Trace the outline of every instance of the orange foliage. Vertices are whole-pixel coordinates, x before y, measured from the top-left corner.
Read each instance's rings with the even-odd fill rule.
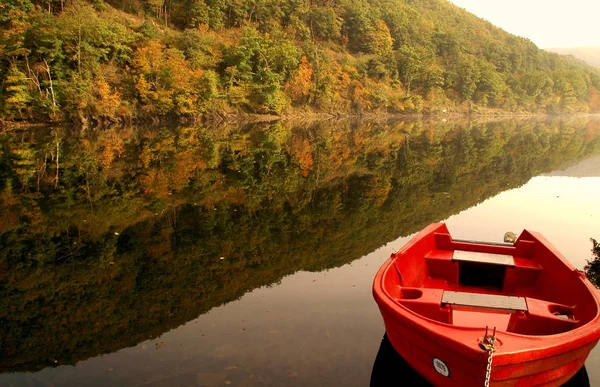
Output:
[[[144,168],[148,169],[153,162],[161,163],[163,159],[167,158],[170,153],[176,152],[177,149],[174,143],[174,138],[163,138],[149,145],[144,147],[140,153],[139,158]]]
[[[206,163],[201,159],[192,151],[187,151],[177,156],[176,166],[171,170],[169,175],[171,183],[170,185],[173,190],[180,190],[185,188],[195,175],[197,171],[201,171],[206,169]]]
[[[295,104],[302,105],[307,103],[311,88],[313,71],[312,66],[305,56],[301,56],[300,64],[295,74],[285,87],[286,91],[290,96]]]
[[[339,86],[340,90],[344,90],[348,88],[351,84],[352,78],[348,71],[342,71],[339,76],[338,79]],[[350,68],[355,70],[353,67]]]
[[[169,195],[170,192],[169,187],[169,181],[168,177],[164,171],[159,169],[153,169],[149,170],[147,174],[140,177],[140,184],[143,188],[144,193],[153,194],[158,198],[163,198]]]
[[[120,111],[121,103],[122,105],[121,97],[118,91],[112,90],[110,86],[103,76],[99,76],[95,81],[96,101],[95,105],[97,113],[101,116],[110,117],[116,117]]]
[[[292,154],[297,158],[300,168],[302,176],[306,177],[311,170],[313,166],[312,147],[307,139],[302,139],[299,137],[294,137],[292,141]]]

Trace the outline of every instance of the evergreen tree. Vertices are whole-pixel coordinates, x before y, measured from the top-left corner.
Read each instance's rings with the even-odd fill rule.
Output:
[[[31,97],[28,90],[28,81],[26,75],[18,69],[16,65],[12,64],[9,69],[4,84],[5,93],[4,106],[4,112],[9,116],[14,116],[17,112],[21,118],[23,117],[22,113],[24,109],[26,109],[31,100]]]

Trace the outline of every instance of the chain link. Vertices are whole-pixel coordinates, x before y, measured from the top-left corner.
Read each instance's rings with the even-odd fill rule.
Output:
[[[494,349],[493,342],[488,352],[489,356],[488,357],[486,372],[486,376],[484,385],[485,387],[489,387],[489,385],[491,377],[491,372],[493,357]]]
[[[491,376],[491,371],[493,359],[493,354],[495,350],[496,336],[496,327],[494,327],[493,333],[492,337],[488,335],[488,326],[486,326],[485,334],[483,340],[480,344],[481,348],[488,353],[487,365],[486,370],[486,375],[484,385],[485,387],[489,387]]]

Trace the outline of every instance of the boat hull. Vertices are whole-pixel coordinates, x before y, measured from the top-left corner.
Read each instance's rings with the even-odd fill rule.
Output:
[[[560,386],[577,374],[600,337],[600,295],[583,274],[579,272],[538,233],[524,231],[514,245],[486,244],[479,242],[453,241],[444,224],[434,224],[419,233],[383,265],[374,279],[373,293],[383,318],[389,340],[397,352],[418,372],[435,386],[481,386],[485,381],[489,355],[481,346],[487,343],[487,327],[498,327],[490,376],[490,386]],[[494,284],[490,287],[470,275],[482,273]]]
[[[432,384],[429,382],[410,365],[406,361],[396,350],[392,345],[386,333],[382,340],[373,365],[370,382],[371,387],[382,386],[390,386],[390,380],[396,380],[398,375],[402,375],[402,385],[414,387],[431,387]],[[590,387],[590,380],[584,365],[574,376],[563,384],[562,387]]]
[[[432,384],[436,386],[460,387],[481,386],[485,380],[488,355],[473,348],[470,354],[465,354],[463,349],[457,347],[449,348],[441,344],[443,338],[418,326],[398,320],[394,315],[382,310],[387,335],[394,349],[405,359],[408,364]],[[583,367],[587,357],[596,344],[597,340],[567,352],[545,358],[528,361],[520,361],[517,357],[517,363],[500,365],[496,366],[492,363],[490,386],[497,387],[520,386],[561,386],[573,377]],[[440,359],[448,368],[449,376],[445,376],[436,371],[434,364],[434,359]],[[521,358],[527,358],[527,353],[522,353]]]

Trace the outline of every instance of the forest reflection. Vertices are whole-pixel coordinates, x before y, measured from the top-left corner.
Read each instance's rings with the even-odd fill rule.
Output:
[[[166,332],[253,289],[275,283],[298,270],[318,271],[347,264],[384,244],[472,206],[504,190],[520,186],[535,176],[600,153],[600,121],[576,118],[569,120],[506,120],[498,122],[320,122],[312,124],[272,123],[241,127],[115,128],[81,131],[62,128],[9,131],[0,136],[0,196],[2,212],[0,226],[0,372],[34,371],[50,366],[69,364],[133,345]]]

